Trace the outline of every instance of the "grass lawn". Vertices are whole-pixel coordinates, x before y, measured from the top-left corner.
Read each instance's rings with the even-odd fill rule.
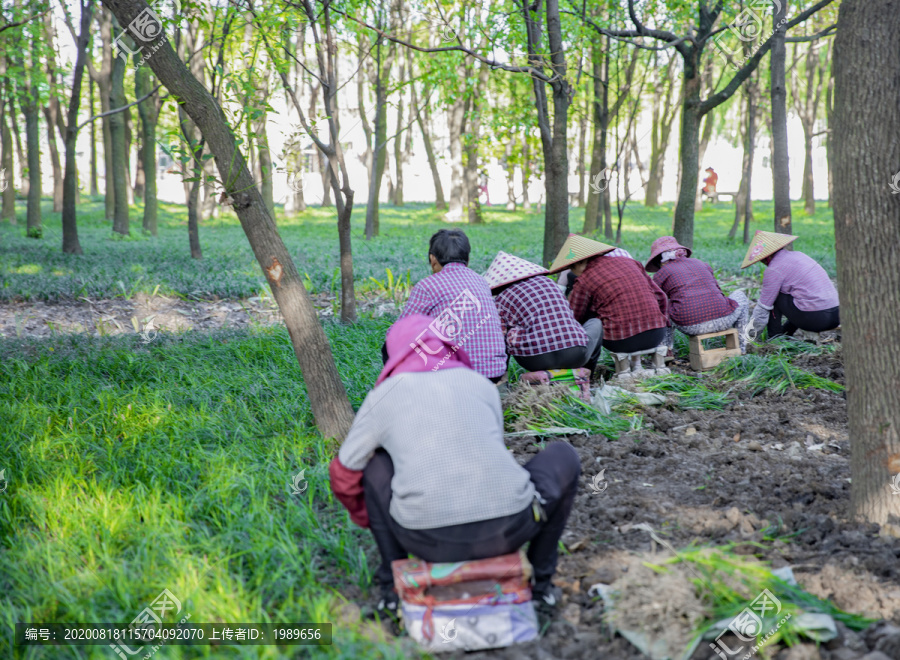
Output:
[[[132,237],[113,237],[110,224],[103,220],[103,199],[97,198],[79,206],[79,236],[85,254],[79,257],[61,254],[61,218],[50,210],[49,200],[44,205],[44,239],[25,239],[24,219],[18,227],[0,223],[0,300],[106,298],[138,292],[152,293],[158,285],[160,294],[202,297],[251,297],[267,286],[236,217],[230,209],[200,225],[200,239],[205,259],[190,259],[185,208],[176,204],[161,206],[158,238],[141,235],[141,207],[132,208]],[[409,269],[413,282],[428,275],[427,256],[428,237],[438,229],[451,226],[463,227],[472,243],[471,267],[483,273],[499,249],[539,263],[542,250],[543,214],[505,211],[497,207],[485,207],[486,225],[447,225],[430,205],[412,204],[402,207],[381,206],[381,235],[368,242],[364,238],[364,207],[356,208],[353,218],[354,277],[361,286],[375,286],[369,278],[386,279],[386,268],[403,277]],[[339,291],[338,248],[334,209],[313,208],[296,217],[286,218],[279,207],[278,228],[309,289]],[[726,274],[737,274],[746,248],[740,240],[729,242],[726,237],[733,220],[733,206],[725,202],[706,206],[695,218],[695,255]],[[800,237],[795,246],[821,263],[832,277],[836,276],[832,212],[821,203],[815,216],[806,216],[799,201],[794,206],[794,231]],[[628,206],[623,222],[623,245],[637,260],[647,260],[653,239],[671,233],[672,203],[651,210],[639,205]],[[756,202],[753,229],[771,229],[772,202]],[[583,225],[583,209],[570,210],[570,227],[577,232]],[[745,272],[759,278],[763,267],[754,265]],[[20,203],[20,218],[24,217],[24,206]]]
[[[161,337],[148,347],[132,337],[61,336],[48,341],[10,340],[0,342],[0,462],[10,486],[0,497],[0,658],[12,658],[7,635],[17,621],[129,622],[165,588],[178,598],[194,622],[333,622],[335,643],[331,648],[293,647],[293,651],[264,646],[225,651],[199,646],[168,647],[159,658],[221,657],[274,658],[325,654],[340,658],[400,657],[399,646],[371,641],[339,619],[342,604],[368,585],[370,572],[366,557],[376,557],[370,535],[352,524],[328,485],[328,464],[334,451],[314,430],[302,379],[285,330],[271,328],[238,332],[198,333]],[[380,369],[379,345],[389,321],[383,318],[348,327],[330,324],[326,328],[354,406],[359,405]],[[116,658],[101,645],[53,648],[18,647],[22,658]],[[308,487],[302,495],[292,495],[289,486],[301,468]]]

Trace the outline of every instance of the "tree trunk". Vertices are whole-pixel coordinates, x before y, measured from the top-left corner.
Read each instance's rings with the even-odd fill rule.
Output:
[[[510,136],[511,137],[507,140],[502,164],[506,172],[507,177],[507,199],[506,210],[515,211],[517,206],[516,201],[514,177],[515,173],[515,165],[512,157],[515,146],[514,138]]]
[[[467,218],[469,224],[484,224],[484,219],[480,202],[480,181],[478,155],[478,148],[480,140],[481,114],[480,100],[484,94],[487,86],[489,70],[485,65],[480,64],[477,81],[469,107],[469,116],[466,122],[468,129],[464,137],[464,150],[466,158],[465,175],[468,201]]]
[[[114,52],[117,48],[113,43],[113,30],[111,13],[104,9],[99,12],[100,31],[102,36],[101,59],[101,68],[97,71],[89,58],[88,63],[91,78],[97,83],[100,100],[100,108],[102,114],[110,111],[111,78],[113,67],[113,58],[120,59]],[[107,116],[102,118],[102,127],[104,162],[104,176],[105,216],[106,220],[113,220],[115,213],[115,191],[113,175],[111,117]]]
[[[154,98],[149,98],[138,105],[138,111],[141,122],[141,132],[143,148],[141,152],[144,175],[144,204],[142,229],[146,233],[156,237],[158,228],[158,204],[156,150],[156,130],[158,114],[158,99]],[[152,90],[152,74],[148,66],[142,66],[135,72],[135,94],[137,98],[141,98]]]
[[[276,220],[274,195],[273,166],[271,153],[269,148],[267,130],[267,112],[264,105],[259,103],[260,115],[254,126],[254,131],[256,135],[257,146],[261,176],[260,183],[262,196],[272,218]],[[261,95],[260,101],[266,100],[270,94],[268,74],[266,70],[262,75]],[[202,175],[201,171],[198,176]]]
[[[19,190],[23,196],[27,196],[29,192],[29,184],[27,158],[22,146],[21,135],[18,122],[14,98],[12,96],[12,85],[7,80],[7,89],[9,100],[9,113],[19,166],[19,177],[20,181]],[[24,116],[25,111],[24,104],[22,104],[22,112]],[[21,67],[21,58],[18,63]]]
[[[833,154],[833,91],[834,85],[833,66],[829,66],[829,80],[827,85],[825,102],[826,124],[827,131],[825,140],[827,171],[828,208],[833,208],[834,193],[833,176],[834,169]]]
[[[427,158],[431,172],[435,193],[435,208],[438,210],[445,210],[448,208],[445,199],[432,141],[430,134],[428,120],[430,116],[429,110],[427,104],[423,112],[418,108],[415,87],[415,83],[411,84],[412,102],[416,109],[416,119],[422,136]]]
[[[585,107],[580,108],[577,164],[576,168],[578,179],[578,190],[577,203],[580,208],[584,208],[586,199],[585,194],[586,139],[587,129],[587,118],[590,106],[588,105],[587,96],[585,93]]]
[[[38,78],[40,55],[40,43],[37,36],[33,36],[31,46],[31,66],[24,92],[25,98],[21,104],[26,121],[26,137],[29,189],[28,193],[26,217],[27,221],[26,236],[33,238],[42,238],[41,196],[42,188],[40,146],[39,103]]]
[[[468,207],[468,202],[464,180],[463,151],[462,141],[465,128],[467,101],[462,94],[448,108],[449,145],[451,173],[451,187],[449,203],[449,209],[446,215],[446,219],[451,222],[461,222],[463,217],[463,209]]]
[[[208,142],[236,211],[256,257],[268,280],[283,317],[305,380],[312,411],[322,435],[342,440],[353,421],[353,412],[338,374],[328,342],[295,266],[253,181],[242,153],[236,147],[234,134],[217,102],[190,73],[168,44],[160,40],[153,46],[160,46],[148,62],[160,80],[181,102]],[[106,0],[106,4],[114,11],[122,24],[129,25],[147,6],[142,0]]]
[[[776,26],[772,42],[770,68],[772,135],[773,150],[772,155],[773,188],[774,198],[774,231],[787,234],[792,232],[791,218],[789,161],[787,123],[785,70],[786,54],[785,40],[786,28],[781,23],[786,14],[787,0],[773,0],[774,14],[772,24]]]
[[[90,122],[90,193],[93,198],[99,195],[96,143],[96,122]],[[90,101],[89,116],[93,116],[95,112],[94,88],[95,84],[93,79],[89,77],[89,97]]]
[[[543,264],[550,264],[569,235],[568,182],[568,154],[567,133],[569,98],[569,83],[566,77],[566,63],[558,0],[546,0],[546,13],[548,40],[551,64],[555,82],[551,84],[553,104],[552,137],[549,131],[545,84],[533,76],[538,108],[538,119],[542,141],[545,169],[546,210],[543,246]],[[540,121],[543,113],[544,122]]]
[[[900,495],[891,492],[900,489],[900,393],[900,352],[890,348],[896,343],[897,311],[900,301],[900,271],[897,267],[900,218],[900,196],[890,193],[888,174],[894,176],[900,162],[900,60],[900,13],[895,0],[845,0],[841,4],[834,47],[834,111],[835,197],[834,212],[848,413],[851,444],[851,510],[856,517],[883,526],[883,533],[900,536]]]
[[[589,179],[591,183],[590,192],[586,201],[582,234],[592,234],[598,230],[601,216],[605,218],[604,235],[607,240],[612,240],[613,236],[609,206],[608,177],[598,182],[597,177],[607,168],[606,153],[609,111],[608,106],[608,55],[604,47],[602,37],[595,36],[592,43],[591,56],[592,60],[593,100],[592,104],[593,118],[593,132],[590,174]]]
[[[396,206],[404,206],[403,189],[403,143],[404,103],[404,99],[403,86],[406,81],[406,68],[405,63],[400,66],[399,90],[397,96],[397,108],[396,127],[395,134],[393,138],[394,159],[394,164],[396,175],[395,185],[391,202]]]
[[[691,49],[691,56],[684,59],[683,99],[680,138],[680,188],[673,221],[673,235],[680,244],[689,248],[693,246],[694,206],[698,184],[699,164],[699,152],[700,118],[699,111],[701,80],[697,70],[699,56],[695,49]]]
[[[383,40],[379,39],[376,45],[376,76],[375,81],[376,111],[374,123],[373,165],[369,189],[366,212],[365,228],[367,240],[379,235],[379,213],[380,191],[386,163],[387,119],[387,110],[386,103],[387,99],[386,80],[389,76],[390,68],[390,56],[387,62],[383,62]]]
[[[739,191],[735,201],[735,221],[728,235],[728,240],[733,240],[736,236],[737,230],[743,221],[744,227],[744,243],[749,242],[749,226],[752,219],[752,191],[751,187],[753,162],[756,137],[756,124],[755,119],[757,86],[756,77],[753,74],[743,87],[746,100],[744,111],[745,129],[743,133],[743,145],[742,176]]]
[[[13,142],[7,119],[6,102],[5,97],[0,97],[0,152],[2,156],[0,160],[0,188],[2,188],[2,212],[0,212],[0,219],[8,220],[12,226],[17,224],[15,201],[16,196],[14,182]]]
[[[128,185],[126,164],[127,156],[125,140],[125,120],[124,113],[119,112],[110,116],[110,132],[112,144],[112,180],[115,200],[114,213],[113,232],[126,236],[130,234],[129,221],[129,211],[127,189]],[[124,58],[116,57],[113,67],[110,98],[110,107],[114,109],[124,107],[127,103],[124,90],[124,81],[126,62]]]
[[[81,101],[81,91],[87,58],[87,47],[89,42],[93,8],[93,0],[87,0],[81,7],[80,30],[77,42],[76,60],[73,75],[72,90],[66,117],[65,148],[65,171],[63,183],[62,222],[62,252],[79,255],[83,253],[78,236],[76,203],[78,180],[76,158],[77,126],[79,109]]]
[[[49,83],[50,97],[49,102],[43,109],[46,122],[47,139],[53,176],[53,213],[61,212],[62,208],[63,188],[63,180],[62,165],[56,138],[56,131],[63,131],[60,103],[56,93],[58,84],[56,68],[55,28],[51,14],[44,14],[45,40],[52,55],[47,55],[46,62],[47,82]]]
[[[703,127],[701,132],[697,158],[698,162],[698,180],[699,180],[701,169],[706,170],[703,166],[706,152],[712,136],[712,131],[714,123],[714,118],[713,111],[711,111],[703,117]],[[702,209],[702,195],[699,185],[696,190],[694,211],[699,213]]]
[[[521,172],[523,191],[523,210],[530,213],[531,207],[528,190],[530,182],[530,175],[532,164],[532,156],[527,136],[523,132],[522,137],[522,155],[523,163],[521,168]]]

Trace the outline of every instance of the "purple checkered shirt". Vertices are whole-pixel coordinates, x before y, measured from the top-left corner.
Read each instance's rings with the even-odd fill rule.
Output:
[[[532,356],[577,346],[587,346],[589,339],[581,325],[576,321],[569,305],[557,284],[545,276],[535,276],[512,284],[495,297],[509,354],[516,356]]]
[[[474,369],[487,378],[496,378],[506,373],[507,363],[506,348],[498,314],[489,287],[482,276],[460,263],[447,263],[440,271],[425,278],[414,286],[398,320],[413,314],[421,314],[434,318],[433,329],[464,350],[471,360]]]
[[[681,326],[695,325],[730,315],[738,305],[737,301],[724,296],[710,266],[706,263],[694,258],[677,258],[663,263],[652,280],[666,293],[669,300],[668,313],[673,322]]]

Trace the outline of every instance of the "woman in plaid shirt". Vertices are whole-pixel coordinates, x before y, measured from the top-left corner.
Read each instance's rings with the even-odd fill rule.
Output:
[[[614,353],[633,353],[658,347],[665,342],[666,337],[668,300],[662,290],[651,281],[640,263],[630,258],[600,258],[616,248],[571,233],[550,268],[551,274],[570,267],[576,279],[569,300],[575,319],[583,323],[592,318],[597,318],[602,322],[603,334],[602,346]]]
[[[749,300],[742,290],[737,290],[727,297],[722,292],[710,266],[706,263],[691,257],[691,249],[680,245],[673,236],[665,236],[657,239],[652,245],[650,258],[644,267],[648,272],[655,273],[653,280],[665,293],[669,300],[668,315],[675,328],[690,336],[723,331],[731,328],[742,329],[748,322]],[[671,349],[674,344],[674,330],[669,328],[667,342]],[[742,333],[740,341],[741,351],[745,350],[746,341]]]
[[[593,372],[602,348],[602,325],[598,319],[590,319],[583,328],[576,320],[558,285],[545,275],[548,271],[544,268],[520,258],[501,251],[495,258],[485,275],[494,297],[506,343],[507,351],[525,370],[531,372],[555,369],[574,369],[586,366]]]

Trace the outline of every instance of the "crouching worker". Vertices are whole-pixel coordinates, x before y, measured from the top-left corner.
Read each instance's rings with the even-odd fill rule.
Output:
[[[734,327],[740,332],[746,326],[749,314],[749,300],[742,290],[737,290],[727,297],[723,294],[711,268],[707,263],[691,257],[691,249],[680,245],[673,236],[665,236],[657,239],[652,245],[650,258],[645,265],[646,272],[655,273],[653,280],[667,296],[669,301],[668,314],[675,328],[690,336],[724,331]],[[673,347],[674,334],[670,329],[667,340],[669,348]],[[745,337],[741,333],[740,346],[743,353],[745,349]]]
[[[763,231],[757,231],[740,268],[744,268],[761,261],[766,267],[758,303],[752,317],[757,337],[763,328],[767,326],[769,338],[785,334],[791,336],[799,329],[817,333],[837,328],[840,324],[838,292],[826,272],[815,260],[800,252],[785,250],[786,246],[796,240],[796,236]],[[782,324],[782,317],[787,317],[787,324]]]
[[[499,382],[507,370],[507,355],[498,314],[489,289],[483,278],[468,267],[471,248],[467,236],[459,229],[441,229],[431,237],[428,252],[429,263],[433,273],[416,284],[413,288],[398,320],[417,314],[433,317],[432,330],[458,348],[464,346],[471,359],[474,369],[495,383]],[[382,349],[382,358],[387,362],[387,344]]]
[[[574,449],[565,442],[552,443],[521,467],[505,447],[501,398],[491,382],[473,369],[463,348],[456,351],[429,328],[430,318],[414,314],[395,323],[387,334],[388,360],[374,387],[363,403],[348,434],[330,468],[332,490],[348,510],[352,521],[371,530],[382,559],[374,577],[382,596],[378,611],[389,616],[396,613],[398,603],[390,562],[413,555],[428,562],[452,562],[481,559],[514,552],[529,542],[527,556],[533,567],[533,596],[536,605],[555,606],[559,591],[550,584],[557,565],[558,543],[572,506],[580,474],[580,461]]]
[[[556,283],[546,276],[547,269],[502,251],[494,259],[484,277],[490,286],[499,315],[506,341],[507,351],[525,370],[531,372],[560,369],[576,369],[582,367],[594,370],[602,348],[602,325],[598,319],[589,319],[583,328],[576,320],[567,301]]]
[[[632,258],[603,258],[613,247],[570,233],[550,269],[551,274],[569,268],[576,277],[569,300],[575,319],[583,323],[593,317],[599,318],[603,328],[603,346],[613,353],[634,353],[655,348],[665,343],[668,323],[666,296],[644,271],[643,266]]]

